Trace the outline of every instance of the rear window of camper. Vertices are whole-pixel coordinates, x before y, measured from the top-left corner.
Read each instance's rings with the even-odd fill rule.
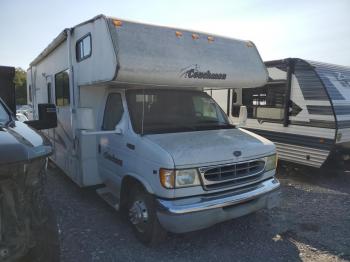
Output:
[[[78,62],[79,62],[91,56],[92,50],[91,34],[88,34],[86,35],[77,41],[76,46],[76,58]]]
[[[69,83],[69,79],[68,70],[66,70],[55,75],[55,87],[56,105],[59,106],[68,106],[70,103]]]

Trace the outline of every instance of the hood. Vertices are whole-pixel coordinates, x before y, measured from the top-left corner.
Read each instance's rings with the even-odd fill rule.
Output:
[[[244,161],[261,157],[271,154],[275,152],[275,147],[273,143],[262,137],[243,129],[236,129],[212,130],[192,132],[173,133],[163,134],[148,135],[145,137],[161,147],[170,154],[173,158],[175,166],[203,166],[223,163]],[[240,156],[235,156],[234,151],[240,151]]]
[[[22,122],[17,121],[7,126],[0,126],[0,164],[12,163],[20,161],[26,161],[35,158],[49,155],[53,151],[50,143],[45,137]]]

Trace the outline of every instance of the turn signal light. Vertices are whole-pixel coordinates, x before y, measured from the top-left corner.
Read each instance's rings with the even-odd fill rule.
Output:
[[[210,36],[207,37],[208,41],[209,42],[213,42],[214,41],[214,37]]]
[[[160,178],[160,182],[163,187],[168,189],[172,189],[175,188],[175,172],[174,170],[164,169],[161,168],[159,171]]]
[[[197,34],[192,34],[192,39],[195,40],[199,39],[199,35]]]
[[[180,36],[181,38],[183,34],[181,33],[183,32],[178,31],[175,32],[176,37],[180,38]]]

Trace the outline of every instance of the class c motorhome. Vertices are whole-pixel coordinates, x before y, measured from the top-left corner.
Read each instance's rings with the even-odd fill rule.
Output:
[[[115,208],[126,212],[138,238],[145,243],[153,243],[164,235],[165,230],[180,233],[199,229],[262,209],[277,206],[279,197],[279,181],[275,178],[276,158],[275,147],[273,143],[257,135],[231,125],[222,109],[204,92],[204,88],[254,87],[266,84],[267,71],[254,44],[249,41],[244,41],[184,30],[136,23],[107,17],[101,15],[62,32],[30,65],[28,72],[28,89],[36,116],[38,103],[55,103],[57,108],[57,128],[46,132],[54,146],[53,161],[79,186],[103,185],[98,191],[99,195]]]
[[[279,159],[298,164],[320,168],[329,161],[336,160],[337,164],[349,160],[350,156],[350,68],[348,67],[294,58],[265,62],[269,75],[269,82],[264,86],[248,89],[238,88],[207,91],[223,107],[234,123],[238,121],[240,106],[246,105],[248,116],[244,128],[267,138],[276,144]]]

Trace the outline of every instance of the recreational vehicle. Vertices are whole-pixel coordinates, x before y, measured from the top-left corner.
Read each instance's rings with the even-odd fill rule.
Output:
[[[97,193],[113,207],[126,213],[138,238],[145,243],[153,243],[164,235],[165,230],[180,233],[199,229],[262,209],[277,206],[279,197],[279,181],[275,178],[276,156],[274,144],[266,139],[231,125],[222,109],[202,90],[206,87],[218,88],[262,86],[267,82],[267,71],[253,42],[225,38],[209,34],[137,23],[106,17],[101,15],[62,32],[30,65],[28,72],[28,89],[36,116],[38,102],[54,103],[57,107],[58,127],[46,133],[54,145],[53,161],[80,187],[102,184]]]
[[[350,67],[329,64],[292,58],[282,60],[265,62],[269,75],[269,82],[263,86],[249,89],[237,88],[222,90],[209,90],[208,93],[223,107],[233,122],[238,122],[240,105],[245,105],[247,109],[247,119],[244,128],[260,135],[274,142],[277,148],[279,159],[295,163],[319,168],[329,161],[334,159],[339,163],[350,159]]]

